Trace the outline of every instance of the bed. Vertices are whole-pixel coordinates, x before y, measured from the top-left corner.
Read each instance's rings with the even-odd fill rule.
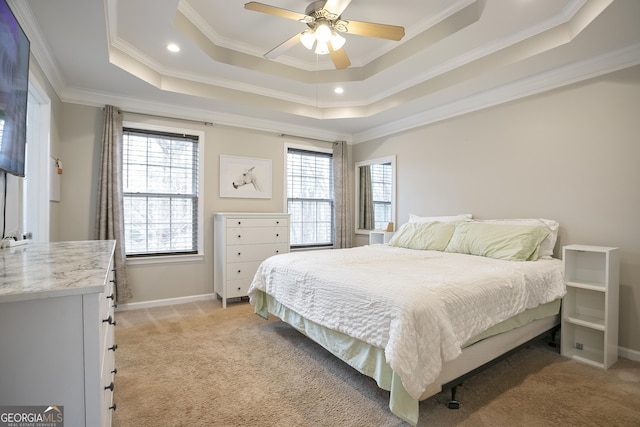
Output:
[[[288,323],[364,374],[374,379],[381,388],[390,391],[390,409],[397,416],[413,425],[418,422],[418,401],[437,394],[447,384],[558,325],[560,301],[565,292],[561,260],[551,257],[557,234],[557,223],[544,220],[473,221],[468,219],[445,221],[412,217],[409,222],[400,227],[389,243],[345,249],[288,253],[271,257],[260,265],[249,290],[249,297],[257,314],[266,318],[271,314]]]

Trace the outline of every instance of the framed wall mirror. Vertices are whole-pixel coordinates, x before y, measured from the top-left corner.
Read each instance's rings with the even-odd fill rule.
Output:
[[[395,223],[396,211],[395,187],[396,171],[396,155],[380,158],[355,163],[356,217],[356,234],[368,234],[370,230],[386,229],[389,222]]]

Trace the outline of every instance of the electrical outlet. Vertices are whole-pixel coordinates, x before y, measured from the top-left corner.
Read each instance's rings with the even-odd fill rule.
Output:
[[[576,342],[575,347],[578,350],[583,350],[583,344],[581,343]]]

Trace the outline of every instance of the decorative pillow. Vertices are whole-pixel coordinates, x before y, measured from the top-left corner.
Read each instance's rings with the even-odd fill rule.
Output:
[[[461,222],[458,223],[446,249],[447,252],[461,253],[488,257],[505,260],[522,261],[537,260],[540,243],[548,236],[548,232],[540,226],[471,222]]]
[[[543,257],[550,258],[553,256],[553,252],[557,239],[559,224],[557,221],[542,218],[538,219],[500,219],[478,220],[478,222],[492,224],[530,225],[543,227],[549,234],[540,245],[538,256],[541,258]]]
[[[388,243],[391,246],[422,250],[433,250],[442,251],[446,248],[448,243],[454,232],[456,224],[455,222],[432,222],[428,223],[418,222],[406,223],[399,227]]]
[[[424,223],[437,222],[444,222],[463,221],[467,221],[472,218],[472,214],[462,214],[450,216],[423,217],[409,213],[409,223],[420,222]]]

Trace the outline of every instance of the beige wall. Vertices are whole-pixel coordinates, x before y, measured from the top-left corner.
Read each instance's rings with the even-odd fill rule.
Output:
[[[353,146],[353,162],[390,155],[397,155],[397,220],[399,224],[406,222],[409,214],[440,215],[472,213],[479,218],[545,217],[558,220],[561,225],[556,252],[558,256],[562,245],[575,243],[621,247],[619,345],[640,353],[640,67],[634,67],[599,78],[374,141]],[[364,236],[358,236],[357,243],[365,244]]]
[[[204,261],[197,261],[157,264],[133,264],[128,266],[127,275],[133,298],[130,303],[213,293],[213,212],[284,212],[284,147],[286,143],[326,147],[332,144],[282,138],[274,134],[228,127],[175,120],[162,119],[125,113],[125,120],[185,129],[199,130],[205,133],[204,158],[201,163],[204,168],[204,180],[201,184],[201,199],[204,204]],[[60,240],[80,240],[93,238],[94,229],[102,127],[102,109],[74,104],[63,104],[63,130],[62,157],[64,161],[64,170],[61,187],[62,199],[60,203]],[[272,160],[273,182],[272,199],[253,199],[219,198],[219,158],[220,154]]]

